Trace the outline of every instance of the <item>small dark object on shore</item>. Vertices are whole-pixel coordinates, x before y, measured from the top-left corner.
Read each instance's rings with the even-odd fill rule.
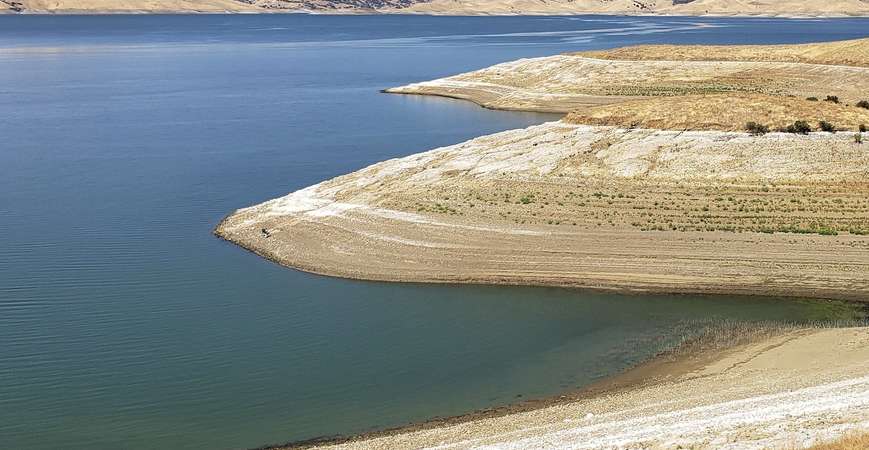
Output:
[[[261,232],[265,238],[269,238],[271,235],[267,229],[263,228],[262,227]]]
[[[827,97],[826,95],[825,101],[826,101],[838,104],[840,102],[838,96],[836,96],[828,95]]]

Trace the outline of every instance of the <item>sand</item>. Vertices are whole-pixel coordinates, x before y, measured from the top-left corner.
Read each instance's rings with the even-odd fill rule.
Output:
[[[526,412],[345,443],[329,448],[368,449],[437,448],[442,449],[482,448],[516,449],[547,448],[632,448],[661,449],[665,448],[726,449],[802,448],[823,441],[836,439],[852,431],[869,429],[869,328],[847,328],[819,330],[798,330],[728,351],[686,373],[650,380],[645,386]]]

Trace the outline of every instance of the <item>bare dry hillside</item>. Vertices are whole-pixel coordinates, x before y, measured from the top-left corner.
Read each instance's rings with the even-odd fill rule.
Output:
[[[305,11],[327,12],[332,11],[349,13],[356,12],[451,14],[570,14],[593,13],[618,14],[662,14],[685,15],[715,14],[724,15],[777,15],[834,16],[869,15],[869,4],[864,0],[764,0],[747,1],[737,0],[0,0],[0,11],[53,12],[121,12],[128,11],[151,12],[181,11],[204,12],[233,11],[256,12]]]
[[[730,50],[726,47],[689,46],[685,47],[639,47],[580,55],[562,55],[517,60],[454,76],[387,89],[390,93],[436,95],[470,100],[486,107],[498,109],[568,112],[593,106],[623,102],[640,98],[708,94],[748,93],[805,98],[835,96],[844,102],[853,104],[869,96],[869,39],[793,47],[763,46]],[[793,57],[786,56],[790,48],[795,48]],[[780,59],[797,59],[801,62],[784,61]],[[847,65],[836,65],[832,62],[847,62]],[[710,60],[699,60],[705,54]],[[671,54],[666,54],[665,49],[673,49]],[[742,56],[752,60],[743,62]]]
[[[798,135],[774,133],[764,136],[715,131],[682,132],[583,126],[556,122],[479,138],[457,145],[382,163],[231,214],[216,230],[221,236],[282,264],[318,273],[355,278],[400,281],[537,284],[670,292],[738,293],[869,299],[869,153],[850,133]]]
[[[616,126],[626,128],[648,128],[678,130],[708,130],[741,131],[745,129],[746,122],[750,121],[767,126],[772,130],[784,128],[797,120],[804,120],[817,131],[822,120],[832,125],[838,130],[858,131],[861,125],[869,126],[869,109],[830,101],[782,97],[758,94],[711,94],[668,97],[654,97],[589,108],[579,112],[570,113],[565,120],[572,123],[582,124]]]
[[[792,62],[814,64],[845,65],[863,67],[869,67],[869,38],[843,41],[789,45],[749,45],[729,46],[677,45],[651,45],[623,47],[610,50],[579,52],[572,55],[601,59],[638,61],[643,60],[717,61],[745,61]]]

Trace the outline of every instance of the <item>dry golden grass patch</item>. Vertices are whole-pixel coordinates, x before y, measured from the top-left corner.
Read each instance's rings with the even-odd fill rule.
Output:
[[[716,94],[650,98],[593,107],[569,114],[566,118],[568,122],[580,124],[681,130],[713,130],[740,131],[745,129],[746,122],[751,121],[769,126],[773,130],[785,127],[797,120],[804,120],[817,129],[821,121],[827,121],[841,130],[858,131],[860,124],[869,125],[869,109],[825,101],[810,101],[802,98],[740,93],[742,94]]]
[[[425,189],[394,193],[381,206],[393,209],[438,216],[471,217],[487,223],[558,226],[565,230],[590,229],[630,229],[642,231],[711,231],[772,233],[777,232],[824,234],[848,233],[860,235],[869,234],[869,187],[865,183],[821,185],[781,185],[739,184],[699,185],[695,183],[646,183],[635,180],[572,183],[566,182],[524,182],[520,185],[509,182],[492,182],[473,185],[429,186]]]
[[[865,39],[792,45],[741,45],[735,46],[717,45],[713,46],[695,45],[649,45],[625,47],[608,50],[571,53],[574,55],[599,59],[620,60],[668,60],[691,61],[749,61],[788,62],[869,67],[869,39]]]
[[[820,444],[811,447],[807,450],[864,450],[869,449],[869,434],[856,434],[856,433],[844,437],[838,440],[832,442]]]

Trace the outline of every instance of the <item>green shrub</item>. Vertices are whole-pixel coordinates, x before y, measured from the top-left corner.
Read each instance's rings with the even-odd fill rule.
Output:
[[[807,134],[813,130],[808,123],[801,120],[797,120],[792,125],[788,125],[785,131],[789,133],[800,134]]]
[[[829,132],[834,133],[836,132],[836,127],[832,124],[826,121],[822,120],[819,123],[820,129],[825,132]]]
[[[840,102],[838,96],[834,96],[828,95],[827,97],[826,95],[825,101],[826,101],[838,104]]]
[[[809,97],[808,96],[806,100],[811,101],[818,101],[818,98],[813,96]]]
[[[863,142],[862,133],[858,133],[854,135],[854,137],[855,143],[860,144]]]
[[[770,131],[768,126],[751,121],[746,123],[745,128],[746,131],[753,135],[762,135],[767,133]]]
[[[866,109],[869,109],[869,101],[865,100],[861,100],[855,105],[858,107]]]

